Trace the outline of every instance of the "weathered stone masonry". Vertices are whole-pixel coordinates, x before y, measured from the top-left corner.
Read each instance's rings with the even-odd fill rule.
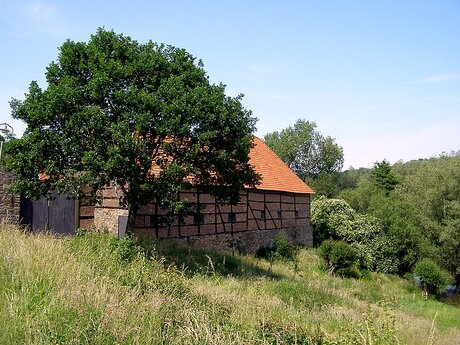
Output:
[[[0,223],[7,221],[13,223],[18,223],[20,215],[20,196],[11,193],[7,191],[7,186],[14,181],[14,174],[7,172],[0,166]]]

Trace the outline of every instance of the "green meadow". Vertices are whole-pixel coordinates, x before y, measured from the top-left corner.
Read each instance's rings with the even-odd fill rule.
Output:
[[[87,233],[72,237],[57,238],[46,234],[29,234],[15,226],[4,224],[0,226],[0,344],[451,344],[460,343],[460,309],[454,301],[425,298],[412,283],[393,275],[370,273],[359,279],[334,277],[322,270],[320,260],[313,249],[300,249],[295,263],[281,260],[269,261],[251,256],[228,255],[207,253],[176,246],[158,249],[155,243],[138,243],[127,239],[118,241],[107,234]]]

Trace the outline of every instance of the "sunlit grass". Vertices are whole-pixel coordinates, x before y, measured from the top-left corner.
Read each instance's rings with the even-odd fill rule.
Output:
[[[359,280],[333,277],[319,269],[320,261],[313,250],[301,250],[298,257],[298,270],[289,262],[277,261],[273,263],[250,256],[235,256],[191,251],[177,246],[156,254],[151,245],[148,250],[130,247],[130,243],[120,243],[106,234],[88,234],[78,237],[57,238],[43,234],[30,235],[13,226],[0,225],[0,344],[276,344],[390,344],[394,343],[423,344],[453,344],[460,338],[460,308],[431,299],[426,300],[406,281],[394,276],[374,274]],[[133,256],[125,255],[127,250],[133,250]]]

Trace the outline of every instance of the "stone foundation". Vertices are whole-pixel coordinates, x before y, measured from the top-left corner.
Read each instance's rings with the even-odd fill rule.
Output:
[[[7,186],[14,181],[14,174],[7,172],[6,173],[0,165],[0,222],[19,223],[20,217],[20,196],[11,193],[6,190]]]
[[[175,242],[189,245],[198,249],[208,249],[221,252],[248,254],[255,254],[260,248],[273,246],[275,236],[279,231],[283,231],[293,242],[299,245],[313,247],[313,237],[311,225],[302,225],[302,226],[292,227],[282,229],[256,230],[248,230],[232,233],[198,234],[180,237],[174,237],[159,239],[159,246],[168,245]],[[128,216],[128,210],[121,208],[108,208],[99,206],[94,209],[94,224],[97,229],[101,230],[105,230],[116,236],[118,235],[118,224],[119,216]],[[148,233],[135,228],[134,235],[139,238],[156,238],[152,228]]]
[[[121,208],[111,208],[95,207],[94,212],[94,225],[96,229],[101,230],[105,230],[114,235],[118,237],[118,216],[128,216],[128,210]]]
[[[176,242],[189,245],[198,249],[213,250],[218,252],[222,252],[246,254],[255,254],[261,248],[273,246],[275,236],[279,231],[283,231],[293,242],[299,245],[313,247],[312,229],[305,227],[297,227],[280,230],[259,230],[247,231],[231,234],[225,233],[195,236],[191,236],[184,238],[164,239],[160,240],[159,246],[166,245]]]

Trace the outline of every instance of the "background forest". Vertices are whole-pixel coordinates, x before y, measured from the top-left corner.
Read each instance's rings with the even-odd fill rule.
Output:
[[[315,246],[319,246],[326,240],[338,240],[350,244],[356,252],[359,269],[404,275],[416,269],[420,272],[427,267],[432,279],[434,275],[445,282],[454,279],[457,289],[460,283],[460,152],[443,153],[437,157],[406,162],[398,162],[392,166],[388,161],[376,162],[371,169],[364,168],[343,170],[343,151],[333,138],[323,136],[317,131],[315,123],[302,120],[298,120],[295,125],[279,132],[270,133],[265,136],[265,141],[292,169],[316,191],[312,205],[311,221],[315,229]],[[453,277],[447,277],[443,270],[447,271]]]

